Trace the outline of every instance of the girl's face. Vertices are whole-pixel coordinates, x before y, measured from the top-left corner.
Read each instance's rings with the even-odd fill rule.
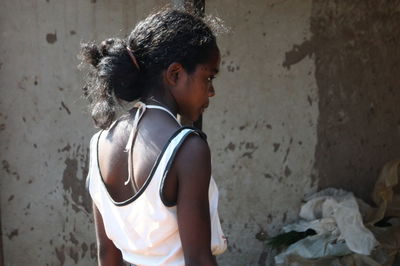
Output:
[[[179,113],[186,118],[192,121],[196,121],[208,106],[209,104],[209,98],[215,96],[215,91],[213,85],[213,80],[219,71],[220,61],[220,53],[218,48],[215,48],[209,60],[205,63],[197,65],[193,73],[189,74],[185,71],[182,72],[182,76],[180,77],[177,85],[177,89],[173,92],[175,100],[178,105]]]

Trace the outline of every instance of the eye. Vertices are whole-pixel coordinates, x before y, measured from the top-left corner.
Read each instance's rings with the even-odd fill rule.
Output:
[[[207,78],[207,80],[210,84],[216,77],[215,76],[211,76]]]

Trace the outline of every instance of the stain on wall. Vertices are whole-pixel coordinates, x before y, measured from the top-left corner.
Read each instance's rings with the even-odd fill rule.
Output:
[[[399,103],[400,28],[399,1],[270,0],[266,1],[207,0],[205,12],[220,16],[233,31],[219,37],[222,59],[220,76],[215,80],[216,94],[204,116],[204,129],[208,135],[213,157],[213,174],[220,188],[220,213],[222,226],[229,239],[228,252],[218,258],[220,265],[271,265],[274,253],[265,247],[262,239],[277,233],[282,225],[296,220],[299,206],[305,194],[329,186],[342,187],[364,197],[368,196],[377,173],[383,163],[399,155],[400,116]],[[0,43],[0,104],[0,128],[1,222],[3,237],[4,261],[8,265],[94,265],[96,261],[96,248],[90,204],[84,181],[87,171],[89,138],[94,131],[89,117],[85,112],[85,102],[80,101],[82,77],[76,68],[80,40],[102,40],[110,36],[127,34],[134,22],[165,1],[49,1],[19,1],[5,0],[1,14],[0,30],[7,41]],[[20,42],[24,35],[29,41]]]
[[[315,77],[318,85],[319,105],[318,132],[318,143],[315,155],[315,167],[320,188],[335,187],[352,191],[358,196],[368,200],[379,172],[384,163],[400,156],[400,80],[398,76],[400,72],[400,1],[337,1],[315,0],[312,7],[311,26],[312,37],[299,45],[295,45],[291,51],[287,52],[283,65],[288,68],[302,60],[304,57],[313,55],[315,59]]]
[[[265,246],[259,232],[264,232],[265,238],[277,234],[283,225],[296,219],[301,200],[305,194],[316,189],[316,183],[313,177],[314,154],[316,142],[318,110],[317,88],[314,76],[314,61],[312,57],[306,57],[289,67],[282,65],[286,53],[296,44],[310,38],[309,23],[312,5],[311,1],[297,0],[290,1],[228,0],[207,0],[205,12],[222,18],[232,32],[218,36],[221,55],[220,72],[214,83],[216,94],[210,101],[210,106],[204,115],[203,128],[207,134],[212,156],[213,175],[220,189],[220,216],[223,220],[222,227],[228,238],[228,251],[217,258],[220,265],[271,265],[274,253]]]
[[[46,34],[46,41],[50,44],[52,44],[56,42],[57,40],[57,34],[55,31],[54,33],[50,33]]]
[[[81,88],[84,76],[77,68],[79,62],[76,56],[79,50],[81,41],[95,41],[100,42],[109,37],[123,37],[128,34],[138,20],[144,17],[152,10],[165,4],[167,0],[137,1],[126,0],[116,1],[49,1],[37,0],[17,2],[12,0],[1,1],[0,17],[0,31],[4,40],[0,45],[0,128],[0,197],[2,245],[5,265],[96,265],[96,253],[95,232],[91,210],[91,200],[85,188],[85,181],[88,169],[89,155],[88,147],[91,135],[96,131],[87,112],[87,103],[83,100]]]
[[[319,106],[320,114],[318,122],[318,143],[316,153],[316,168],[319,174],[319,187],[342,187],[365,199],[369,198],[379,171],[385,162],[400,157],[400,81],[398,77],[400,72],[400,1],[325,1],[314,1],[311,21],[311,30],[314,36],[316,70],[315,75],[319,90]]]
[[[87,148],[81,153],[81,146],[77,144],[76,150],[70,155],[65,158],[65,168],[63,172],[62,184],[64,193],[64,203],[67,205],[71,205],[75,212],[79,212],[82,210],[86,211],[87,213],[91,213],[92,209],[91,204],[91,200],[90,196],[87,192],[85,184],[88,171],[89,163],[89,149]],[[61,151],[69,152],[71,147],[68,143]],[[80,170],[81,176],[78,176],[78,167],[80,166]]]

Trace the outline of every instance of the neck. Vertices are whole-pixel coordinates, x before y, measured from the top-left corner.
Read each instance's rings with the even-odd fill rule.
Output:
[[[166,108],[176,117],[178,112],[177,104],[173,98],[174,97],[166,97],[166,95],[163,96],[165,97],[158,95],[153,95],[144,99],[144,101],[146,104],[150,104],[162,106]]]

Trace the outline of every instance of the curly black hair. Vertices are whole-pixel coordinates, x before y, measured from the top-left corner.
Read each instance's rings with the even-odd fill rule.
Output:
[[[216,38],[210,26],[204,19],[189,11],[175,10],[167,8],[150,15],[138,23],[127,39],[111,38],[104,41],[99,45],[92,43],[82,43],[80,57],[81,61],[91,66],[86,84],[83,89],[85,95],[89,98],[91,114],[96,126],[103,129],[107,129],[115,118],[117,104],[122,100],[129,102],[145,98],[150,89],[162,86],[161,73],[173,62],[181,63],[189,74],[193,72],[197,65],[207,61],[216,47]],[[137,61],[138,67],[134,64],[127,48],[129,47]]]

